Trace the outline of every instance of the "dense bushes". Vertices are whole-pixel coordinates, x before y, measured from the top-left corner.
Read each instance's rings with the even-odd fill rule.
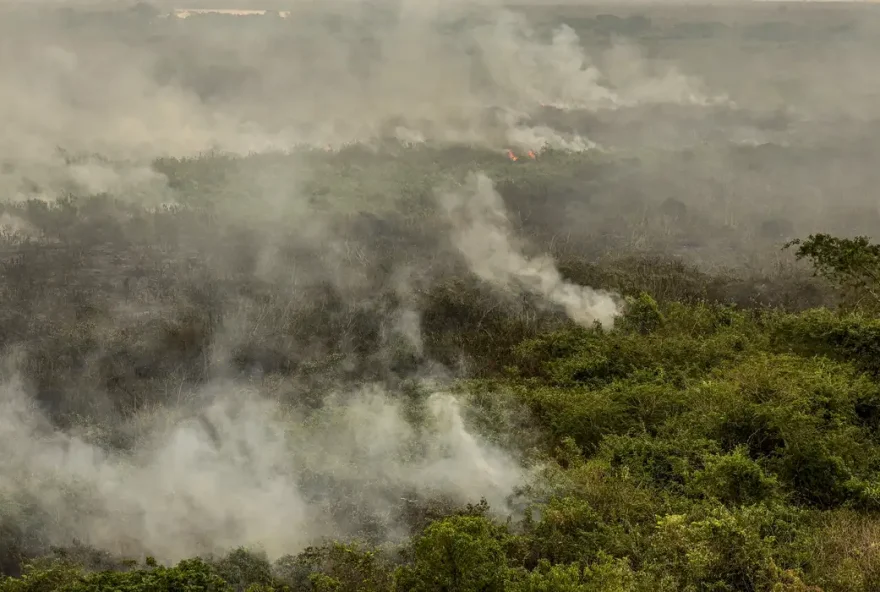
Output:
[[[73,592],[94,592],[106,590],[134,590],[146,592],[187,591],[201,590],[223,592],[235,590],[230,584],[222,579],[214,567],[199,559],[192,559],[180,563],[172,568],[157,566],[150,560],[144,568],[125,571],[107,571],[92,573],[86,573],[76,566],[61,561],[57,562],[31,565],[20,579],[6,579],[2,584],[3,589],[12,592],[28,592],[61,590]]]
[[[462,509],[426,501],[401,521],[411,536],[407,542],[384,546],[354,541],[329,542],[274,561],[244,548],[219,558],[190,559],[172,567],[67,553],[34,562],[21,576],[2,580],[0,592],[204,590],[237,591],[653,592],[657,590],[786,592],[876,590],[880,582],[880,369],[880,324],[868,299],[875,249],[864,241],[841,243],[822,237],[799,254],[836,264],[821,283],[792,272],[768,280],[709,274],[666,255],[586,256],[601,251],[584,238],[543,242],[558,219],[523,210],[518,224],[558,259],[563,274],[572,281],[620,291],[627,299],[626,313],[613,328],[578,328],[530,297],[510,296],[482,283],[443,251],[424,202],[433,177],[404,186],[410,203],[385,216],[356,215],[340,224],[352,241],[347,264],[295,243],[276,260],[279,275],[332,266],[347,280],[295,286],[252,272],[261,254],[231,230],[210,240],[211,213],[185,210],[134,214],[124,204],[63,202],[55,209],[32,204],[23,216],[66,249],[16,243],[16,255],[4,261],[0,337],[5,347],[20,346],[20,371],[57,427],[99,413],[128,417],[206,380],[214,344],[229,339],[228,366],[236,377],[280,377],[305,386],[278,397],[303,408],[320,407],[323,385],[387,379],[406,397],[406,379],[420,375],[429,360],[481,381],[460,383],[458,390],[476,406],[469,416],[492,441],[524,447],[538,468],[506,522],[480,504]],[[558,196],[550,186],[566,156],[549,154],[532,172],[497,163],[509,204],[526,206],[536,190],[544,201],[574,200],[577,184],[567,178]],[[9,522],[0,510],[0,561],[10,574],[21,560],[47,549],[24,521]],[[160,162],[183,197],[201,199],[190,169],[208,165],[197,160]],[[389,329],[403,305],[418,313],[417,338],[406,340]],[[403,263],[420,268],[405,293],[394,284],[393,266]],[[108,407],[63,395],[91,389],[107,394]],[[833,303],[828,282],[837,283],[844,310],[808,306]],[[125,449],[132,434],[110,433],[102,444]],[[431,153],[412,156],[440,175]],[[487,158],[484,154],[456,153],[454,159]],[[843,245],[850,255],[838,258],[831,248]],[[860,264],[856,280],[845,265]],[[63,280],[50,271],[69,269]],[[121,301],[132,314],[115,311]],[[223,261],[206,264],[206,253]]]
[[[880,487],[877,476],[880,465],[880,387],[860,347],[835,347],[836,334],[869,335],[876,321],[868,317],[814,310],[798,314],[736,310],[721,305],[657,303],[644,294],[632,302],[626,317],[615,330],[567,328],[532,338],[519,345],[506,374],[480,386],[513,404],[525,405],[548,437],[548,463],[526,492],[532,509],[504,524],[492,520],[480,507],[431,521],[405,545],[385,549],[335,543],[274,562],[243,550],[213,561],[186,561],[173,568],[144,566],[120,571],[87,573],[64,561],[35,564],[21,578],[5,580],[3,592],[54,590],[288,590],[343,591],[419,590],[524,592],[690,590],[845,591],[874,589],[878,580],[880,557],[871,545],[871,533],[880,532]]]

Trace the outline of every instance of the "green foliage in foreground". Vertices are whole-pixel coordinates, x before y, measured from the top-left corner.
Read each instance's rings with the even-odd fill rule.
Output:
[[[498,404],[527,406],[542,427],[550,453],[548,467],[528,492],[534,504],[530,516],[503,524],[492,520],[482,508],[436,520],[404,546],[392,551],[338,544],[311,549],[273,564],[244,550],[218,561],[189,560],[172,568],[147,566],[129,571],[86,573],[67,563],[37,563],[22,577],[0,583],[1,592],[143,590],[486,591],[527,592],[689,590],[735,591],[877,590],[880,585],[880,551],[874,541],[880,530],[880,387],[869,365],[875,320],[857,314],[814,311],[798,314],[738,310],[714,305],[657,304],[644,294],[614,331],[567,329],[521,343],[508,378],[470,385],[493,393]]]
[[[612,329],[570,327],[531,338],[517,346],[504,376],[462,385],[490,406],[527,409],[541,429],[545,467],[524,492],[532,504],[525,515],[499,522],[483,504],[431,521],[404,544],[392,549],[333,542],[274,562],[242,549],[220,560],[193,559],[163,568],[152,562],[126,570],[90,573],[66,561],[39,562],[28,567],[23,576],[0,581],[0,592],[99,591],[295,591],[532,592],[765,591],[770,592],[867,591],[880,590],[880,397],[878,320],[867,310],[782,312],[699,303],[658,302],[646,293],[630,300],[625,317]]]

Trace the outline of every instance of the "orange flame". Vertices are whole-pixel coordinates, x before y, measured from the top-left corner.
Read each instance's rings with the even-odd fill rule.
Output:
[[[518,159],[518,157],[514,154],[512,150],[508,150],[507,152],[508,158],[512,161],[517,161]]]
[[[533,159],[534,160],[536,159],[536,155],[534,151],[530,150],[529,150],[528,154],[529,158]]]

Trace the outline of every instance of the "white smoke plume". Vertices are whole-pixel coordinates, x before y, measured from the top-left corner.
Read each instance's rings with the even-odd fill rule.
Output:
[[[214,150],[241,154],[302,147],[333,148],[392,139],[406,143],[462,144],[492,149],[538,149],[545,145],[562,150],[587,150],[593,141],[568,129],[558,130],[534,118],[543,106],[593,111],[645,104],[707,104],[714,99],[693,79],[652,63],[631,47],[622,59],[617,46],[591,57],[572,28],[559,26],[548,39],[538,33],[524,16],[499,7],[430,6],[412,2],[382,5],[353,2],[343,15],[338,6],[313,3],[296,8],[288,19],[265,17],[221,17],[208,26],[195,17],[181,21],[131,16],[119,9],[68,17],[50,10],[36,13],[5,7],[0,23],[0,71],[5,89],[0,101],[6,124],[0,143],[0,163],[7,167],[0,188],[9,197],[46,197],[72,188],[97,193],[127,186],[161,194],[148,163],[158,156],[190,156]],[[58,146],[86,161],[74,166],[57,157]],[[94,163],[95,153],[126,164]]]
[[[482,279],[502,288],[529,292],[562,307],[570,318],[577,323],[586,326],[598,321],[605,326],[611,326],[619,312],[619,299],[615,294],[566,282],[549,256],[527,257],[517,242],[502,199],[490,178],[483,173],[471,174],[465,185],[457,192],[438,192],[439,201],[450,222],[453,244],[464,257],[472,271]]]
[[[109,552],[130,556],[153,555],[170,562],[201,553],[221,553],[242,545],[263,548],[273,560],[329,537],[355,535],[352,512],[339,512],[335,506],[345,503],[376,516],[383,516],[386,529],[402,528],[398,514],[402,499],[443,496],[463,504],[484,498],[503,513],[507,498],[522,481],[523,470],[513,457],[482,441],[466,428],[458,402],[440,391],[427,400],[423,425],[406,420],[402,406],[378,388],[368,387],[327,402],[324,409],[308,417],[281,406],[253,388],[234,384],[213,384],[195,395],[199,401],[181,409],[163,409],[130,425],[135,444],[128,452],[112,451],[95,444],[85,428],[76,433],[57,430],[42,415],[19,381],[10,377],[0,389],[0,444],[5,452],[0,459],[0,517],[26,523],[30,516],[33,530],[54,545],[68,545],[78,541]]]

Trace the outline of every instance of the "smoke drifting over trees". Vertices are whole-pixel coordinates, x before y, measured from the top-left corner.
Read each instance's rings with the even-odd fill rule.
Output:
[[[283,15],[173,14],[174,6],[89,4],[72,2],[0,3],[0,111],[5,115],[0,145],[0,337],[3,358],[0,414],[0,569],[17,575],[24,560],[52,553],[91,553],[91,568],[149,556],[168,564],[196,556],[221,557],[242,546],[263,550],[277,579],[294,555],[296,568],[344,579],[336,562],[309,548],[332,539],[361,541],[389,563],[369,576],[404,589],[430,589],[441,571],[431,549],[476,540],[472,573],[493,574],[482,589],[534,590],[552,576],[591,586],[606,576],[649,590],[668,575],[680,587],[754,583],[758,590],[796,578],[846,590],[830,562],[796,566],[794,541],[834,540],[829,516],[874,508],[874,378],[865,356],[875,321],[863,295],[874,269],[852,271],[863,283],[843,289],[780,247],[791,239],[817,233],[876,236],[880,106],[876,101],[879,17],[873,10],[809,7],[552,6],[534,4],[349,1],[282,6]],[[732,552],[703,531],[715,520],[755,535]],[[781,543],[770,542],[770,523],[802,528]],[[831,481],[813,487],[795,474],[800,465]],[[705,570],[681,558],[689,547],[705,550]],[[744,558],[725,572],[715,556]],[[829,392],[823,413],[814,382]]]

